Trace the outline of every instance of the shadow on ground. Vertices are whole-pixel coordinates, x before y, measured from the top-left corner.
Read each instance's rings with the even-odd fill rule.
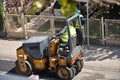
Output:
[[[6,75],[15,75],[20,76],[20,75],[16,73],[15,68],[15,62],[13,61],[0,60],[0,71],[5,72],[6,72]],[[33,74],[38,75],[39,75],[40,80],[41,79],[50,80],[58,80],[58,77],[56,73],[51,72],[48,70],[43,70],[45,71],[40,71],[42,72],[38,71]]]
[[[37,75],[39,75],[39,79],[52,80],[58,80],[58,76],[54,73],[53,73],[48,70],[44,70],[46,71],[39,71],[38,73],[38,71],[32,74]],[[16,73],[15,68],[16,67],[12,68],[10,71],[9,70],[7,74],[17,75],[20,76],[20,75]]]
[[[120,48],[118,47],[111,47],[97,46],[91,46],[90,49],[88,49],[85,47],[83,48],[84,50],[83,49],[84,53],[84,59],[87,61],[93,61],[97,60],[100,61],[108,59],[115,60],[119,60],[120,62]]]

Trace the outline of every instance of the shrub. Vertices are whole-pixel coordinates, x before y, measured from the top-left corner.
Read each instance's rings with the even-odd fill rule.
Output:
[[[4,29],[3,28],[3,21],[2,17],[3,9],[3,5],[4,4],[0,3],[0,30]]]

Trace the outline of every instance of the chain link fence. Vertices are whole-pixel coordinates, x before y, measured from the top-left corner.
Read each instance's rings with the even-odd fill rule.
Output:
[[[105,31],[106,41],[106,45],[111,45],[112,46],[113,45],[120,46],[120,20],[108,19],[106,19],[105,22]]]
[[[91,19],[90,22],[90,36],[93,37],[97,38],[101,38],[101,20],[99,19]]]
[[[90,19],[90,25],[89,30],[90,28],[90,34],[89,32],[90,36],[90,44],[105,45],[110,46],[114,46],[112,45],[116,46],[120,46],[120,20],[108,19],[104,19],[103,23],[102,21],[101,19]],[[103,27],[103,31],[102,28],[102,26]],[[101,25],[103,24],[103,26]],[[86,27],[84,28],[86,29]],[[84,30],[86,31],[88,30]],[[86,33],[88,32],[84,32]],[[104,44],[103,42],[104,40]]]
[[[88,43],[93,44],[101,45],[102,43],[102,37],[101,24],[101,19],[92,19],[94,18],[90,19],[90,20],[89,24],[90,22],[89,26],[89,40],[90,42]],[[85,23],[85,36],[87,39],[87,27]],[[85,38],[85,44],[87,40]]]

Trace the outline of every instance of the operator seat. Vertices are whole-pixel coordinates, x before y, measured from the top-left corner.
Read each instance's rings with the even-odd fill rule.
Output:
[[[59,45],[59,49],[60,53],[59,51],[60,55],[64,56],[67,56],[70,52],[70,46],[69,42],[61,42]],[[72,46],[73,50],[76,46],[76,36],[72,37],[71,41],[72,43],[71,42]]]

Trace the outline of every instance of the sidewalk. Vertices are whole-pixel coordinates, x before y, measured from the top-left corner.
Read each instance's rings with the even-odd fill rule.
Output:
[[[96,46],[90,46],[90,49],[87,49],[87,47],[83,47],[84,56],[83,54],[84,58],[84,68],[95,69],[106,70],[111,71],[120,72],[120,47],[110,47]]]

